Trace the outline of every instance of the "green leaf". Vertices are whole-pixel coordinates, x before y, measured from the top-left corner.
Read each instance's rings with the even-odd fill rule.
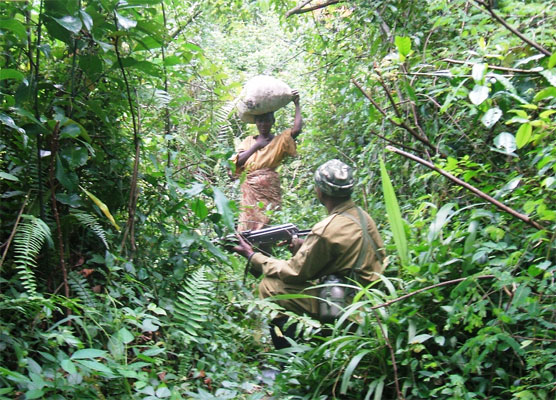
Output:
[[[411,344],[419,344],[424,342],[429,339],[433,337],[432,335],[428,334],[421,334],[414,337],[413,338],[410,343]]]
[[[18,81],[22,81],[25,77],[22,73],[16,70],[12,69],[1,69],[0,72],[0,81],[3,80],[10,79],[14,79]]]
[[[34,389],[25,392],[25,399],[36,399],[40,398],[44,396],[44,391],[41,389]]]
[[[395,44],[397,48],[399,53],[404,57],[408,56],[411,52],[411,39],[408,37],[404,37],[396,36],[395,39]]]
[[[540,72],[541,75],[546,78],[550,85],[555,86],[556,86],[556,69],[551,69],[549,70],[545,70]]]
[[[76,374],[77,372],[77,370],[75,365],[70,359],[66,359],[61,362],[61,366],[64,370],[70,374]]]
[[[550,56],[547,67],[548,69],[552,69],[556,64],[556,52],[555,52]]]
[[[384,160],[381,157],[380,165],[382,185],[386,208],[392,232],[402,265],[408,265],[408,252],[407,241],[404,227],[404,223],[402,219],[400,210],[396,196],[390,179],[385,166]]]
[[[77,146],[70,146],[60,151],[60,155],[67,163],[70,169],[74,169],[82,166],[86,164],[89,157],[89,153],[85,147]]]
[[[15,19],[4,19],[0,21],[0,29],[10,30],[20,41],[27,41],[27,33],[24,25],[20,22]]]
[[[108,367],[104,364],[101,363],[97,361],[85,360],[81,360],[81,358],[78,362],[78,363],[87,368],[91,369],[95,371],[102,372],[111,375],[113,375],[113,371]]]
[[[487,70],[487,64],[478,63],[473,65],[472,70],[472,77],[476,84],[479,85],[483,84],[485,75]]]
[[[225,225],[231,232],[234,228],[234,214],[229,205],[230,201],[226,197],[217,187],[213,187],[214,196],[214,200],[217,207],[218,212],[222,217]]]
[[[533,99],[533,101],[538,101],[551,97],[556,97],[556,87],[552,86],[544,89],[537,93]]]
[[[437,213],[434,220],[431,224],[429,229],[428,238],[429,243],[433,242],[439,234],[442,229],[449,220],[454,213],[451,208],[455,207],[453,203],[448,203],[441,207],[441,208]]]
[[[128,30],[135,27],[137,25],[136,21],[123,16],[116,11],[114,11],[117,21],[118,24],[121,29]]]
[[[9,127],[17,131],[22,134],[25,133],[25,130],[16,125],[13,119],[9,116],[5,114],[1,113],[0,114],[0,122]]]
[[[73,192],[77,191],[78,180],[76,174],[70,171],[66,171],[64,166],[58,153],[56,156],[56,169],[55,174],[56,178],[68,191]]]
[[[518,149],[522,148],[523,147],[527,144],[528,144],[531,138],[532,130],[532,125],[529,123],[525,123],[521,125],[516,134],[516,144]]]
[[[468,95],[471,102],[475,105],[479,105],[485,101],[488,97],[489,92],[489,88],[485,86],[479,85],[475,85],[472,91]]]
[[[72,354],[70,358],[71,360],[82,359],[84,359],[105,358],[107,352],[103,350],[96,349],[90,348],[86,348],[88,349],[82,349],[77,351]]]
[[[199,198],[195,198],[192,203],[191,206],[191,210],[194,212],[196,216],[202,220],[206,218],[209,212],[207,207],[205,203],[202,199]]]
[[[369,349],[362,351],[352,358],[349,363],[345,370],[343,375],[342,380],[340,391],[341,394],[346,394],[348,389],[349,383],[354,371],[361,360],[364,356],[372,351]]]
[[[133,341],[134,340],[134,336],[133,335],[130,331],[125,328],[121,328],[116,334],[119,339],[125,344],[127,344]]]
[[[0,179],[8,180],[13,181],[19,181],[19,178],[11,174],[4,172],[0,171]]]
[[[80,10],[81,18],[82,21],[88,31],[91,31],[93,26],[93,20],[91,16],[85,11],[84,10]]]
[[[78,34],[82,27],[82,22],[79,18],[72,16],[67,15],[61,18],[54,18],[55,21],[67,30],[73,33]]]
[[[481,119],[481,121],[485,127],[489,129],[499,120],[503,113],[502,110],[497,107],[492,107],[494,108],[491,108],[485,113]]]

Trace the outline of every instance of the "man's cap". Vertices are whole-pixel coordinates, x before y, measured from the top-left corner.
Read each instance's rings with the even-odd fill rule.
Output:
[[[350,195],[353,189],[354,184],[353,171],[351,167],[337,159],[332,159],[319,166],[315,173],[315,182],[322,192],[332,197],[345,197]]]

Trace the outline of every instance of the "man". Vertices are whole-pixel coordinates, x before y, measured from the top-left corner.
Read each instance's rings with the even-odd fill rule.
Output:
[[[354,182],[352,169],[341,161],[333,159],[320,166],[315,173],[315,184],[316,196],[329,213],[328,217],[316,224],[312,229],[306,240],[301,243],[299,248],[289,260],[282,260],[266,256],[253,250],[252,246],[240,237],[240,244],[231,249],[247,258],[256,272],[261,272],[265,275],[258,287],[261,298],[284,294],[302,293],[317,296],[316,289],[308,290],[308,288],[317,284],[319,279],[332,275],[345,278],[349,277],[365,285],[378,278],[386,266],[383,240],[377,230],[375,222],[366,212],[357,207],[351,199]],[[298,314],[306,314],[319,319],[318,300],[311,298],[280,300],[279,304],[288,310]],[[276,348],[289,347],[288,341],[283,338],[277,338],[272,326],[271,333]],[[282,329],[286,319],[282,318],[272,322]],[[291,337],[292,332],[285,331],[286,335]]]

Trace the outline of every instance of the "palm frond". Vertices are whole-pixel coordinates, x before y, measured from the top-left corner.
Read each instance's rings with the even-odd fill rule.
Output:
[[[215,122],[220,125],[218,133],[218,142],[226,144],[233,147],[234,143],[234,132],[232,126],[232,120],[234,117],[234,111],[239,98],[232,101],[227,102],[220,108],[214,112]]]
[[[99,222],[97,218],[93,215],[82,211],[73,210],[69,213],[78,220],[84,227],[88,228],[94,232],[97,237],[101,240],[108,250],[109,246],[106,237],[106,233]]]
[[[28,220],[20,225],[14,238],[15,264],[18,271],[19,277],[24,288],[28,291],[29,295],[33,296],[37,295],[37,285],[35,275],[32,268],[36,267],[36,258],[40,251],[45,241],[52,243],[50,228],[41,219],[31,215],[23,215]]]

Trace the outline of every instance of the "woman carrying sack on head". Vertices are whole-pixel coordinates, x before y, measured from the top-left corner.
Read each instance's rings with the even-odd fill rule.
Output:
[[[240,176],[244,171],[247,173],[245,181],[241,184],[241,209],[238,230],[240,231],[261,229],[269,223],[269,217],[264,214],[266,209],[279,209],[281,205],[281,191],[279,175],[275,170],[286,156],[296,156],[296,149],[295,138],[301,133],[302,123],[298,92],[294,89],[292,93],[295,106],[295,116],[293,126],[276,136],[271,131],[275,120],[273,111],[253,116],[259,135],[248,137],[242,141],[236,150],[236,154],[232,159],[236,167],[235,176]],[[259,203],[264,204],[263,208],[259,208]]]

